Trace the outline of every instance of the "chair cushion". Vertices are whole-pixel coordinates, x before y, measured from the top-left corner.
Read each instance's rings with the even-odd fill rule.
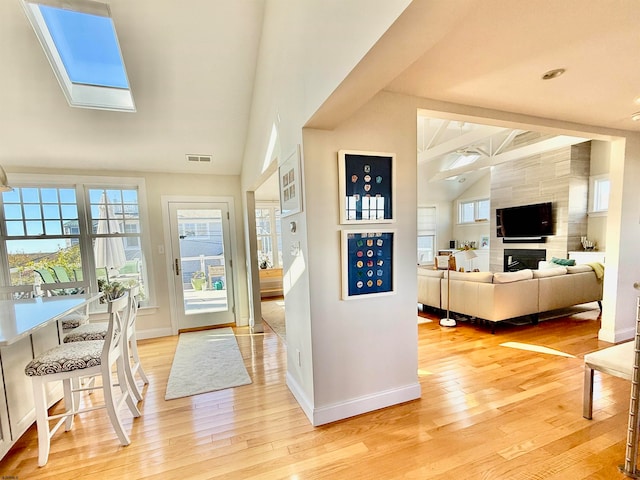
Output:
[[[80,326],[88,322],[89,318],[87,314],[80,312],[71,312],[60,319],[62,326],[63,330],[69,330]]]
[[[101,357],[104,341],[95,341],[77,342],[60,345],[49,350],[43,353],[28,363],[25,369],[26,376],[41,376],[63,372],[68,372],[97,366],[101,364]]]
[[[635,349],[635,341],[629,341],[624,343],[605,348],[585,355],[584,360],[585,364],[591,368],[601,371],[614,376],[629,379],[632,377],[633,372]]]
[[[107,334],[108,326],[108,322],[99,322],[95,323],[87,323],[76,328],[67,334],[65,336],[63,342],[66,343],[94,340],[104,340]]]

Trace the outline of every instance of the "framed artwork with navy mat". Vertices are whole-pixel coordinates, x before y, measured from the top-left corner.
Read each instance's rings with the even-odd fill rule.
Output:
[[[370,223],[394,223],[395,193],[394,185],[395,179],[395,154],[391,153],[371,152],[340,150],[338,154],[340,211],[340,224]]]
[[[395,270],[394,266],[395,252],[395,229],[377,229],[375,230],[341,230],[342,281],[342,299],[346,300],[362,298],[369,298],[373,296],[395,294]]]

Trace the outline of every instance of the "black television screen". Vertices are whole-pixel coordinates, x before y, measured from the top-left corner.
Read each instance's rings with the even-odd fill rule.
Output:
[[[497,236],[507,238],[540,237],[553,235],[552,202],[496,209]]]

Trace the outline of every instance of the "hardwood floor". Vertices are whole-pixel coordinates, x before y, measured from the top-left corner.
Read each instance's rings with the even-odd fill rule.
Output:
[[[422,387],[422,399],[313,429],[285,385],[286,347],[270,329],[263,335],[249,335],[247,329],[237,329],[238,343],[253,381],[251,385],[165,402],[164,396],[177,336],[140,341],[142,362],[151,382],[140,405],[142,417],[134,421],[126,416],[125,425],[133,443],[121,448],[102,410],[79,416],[72,431],[55,434],[48,465],[37,468],[37,439],[34,425],[0,463],[0,478],[35,479],[55,478],[102,479],[400,479],[627,479],[617,468],[624,460],[630,385],[628,381],[596,373],[593,421],[582,419],[583,354],[609,345],[597,340],[597,311],[531,325],[502,326],[494,336],[483,326],[464,322],[454,329],[440,328],[437,315],[423,315],[434,322],[419,324],[419,377]],[[530,345],[544,346],[572,355],[562,356],[528,350]]]

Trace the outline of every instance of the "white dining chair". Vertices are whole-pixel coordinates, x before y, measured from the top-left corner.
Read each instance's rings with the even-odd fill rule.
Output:
[[[142,388],[139,387],[135,378],[137,373],[144,385],[150,384],[141,364],[137,346],[136,327],[140,290],[139,284],[128,289],[129,297],[129,301],[126,318],[127,326],[127,341],[123,346],[125,350],[124,354],[125,362],[125,373],[133,394],[139,402],[143,399]],[[82,325],[68,333],[64,337],[64,343],[79,342],[104,339],[107,332],[107,322],[95,322]]]
[[[126,318],[129,296],[125,295],[108,303],[109,320],[107,334],[104,340],[98,340],[63,344],[47,351],[32,360],[25,368],[25,374],[31,377],[34,395],[39,452],[38,457],[38,466],[44,466],[48,460],[51,439],[63,422],[67,431],[72,428],[74,415],[102,408],[106,408],[110,422],[121,444],[126,445],[130,444],[130,439],[123,427],[119,412],[125,402],[134,418],[140,416],[126,378],[124,345],[127,340],[127,325]],[[59,414],[49,415],[47,405],[46,384],[54,381],[62,381],[64,394],[64,412]],[[80,409],[80,392],[100,388],[104,390],[104,404]],[[80,387],[82,378],[101,376],[102,382],[99,386]],[[56,421],[53,428],[49,428],[51,421]],[[113,375],[114,365],[116,369],[116,379]]]
[[[136,374],[138,374],[144,385],[150,384],[148,378],[142,367],[137,345],[136,322],[138,313],[140,290],[140,286],[136,285],[129,290],[129,300],[127,322],[127,341],[124,345],[126,369],[126,375],[133,393],[138,401],[143,400],[142,389],[138,385],[135,378]]]

